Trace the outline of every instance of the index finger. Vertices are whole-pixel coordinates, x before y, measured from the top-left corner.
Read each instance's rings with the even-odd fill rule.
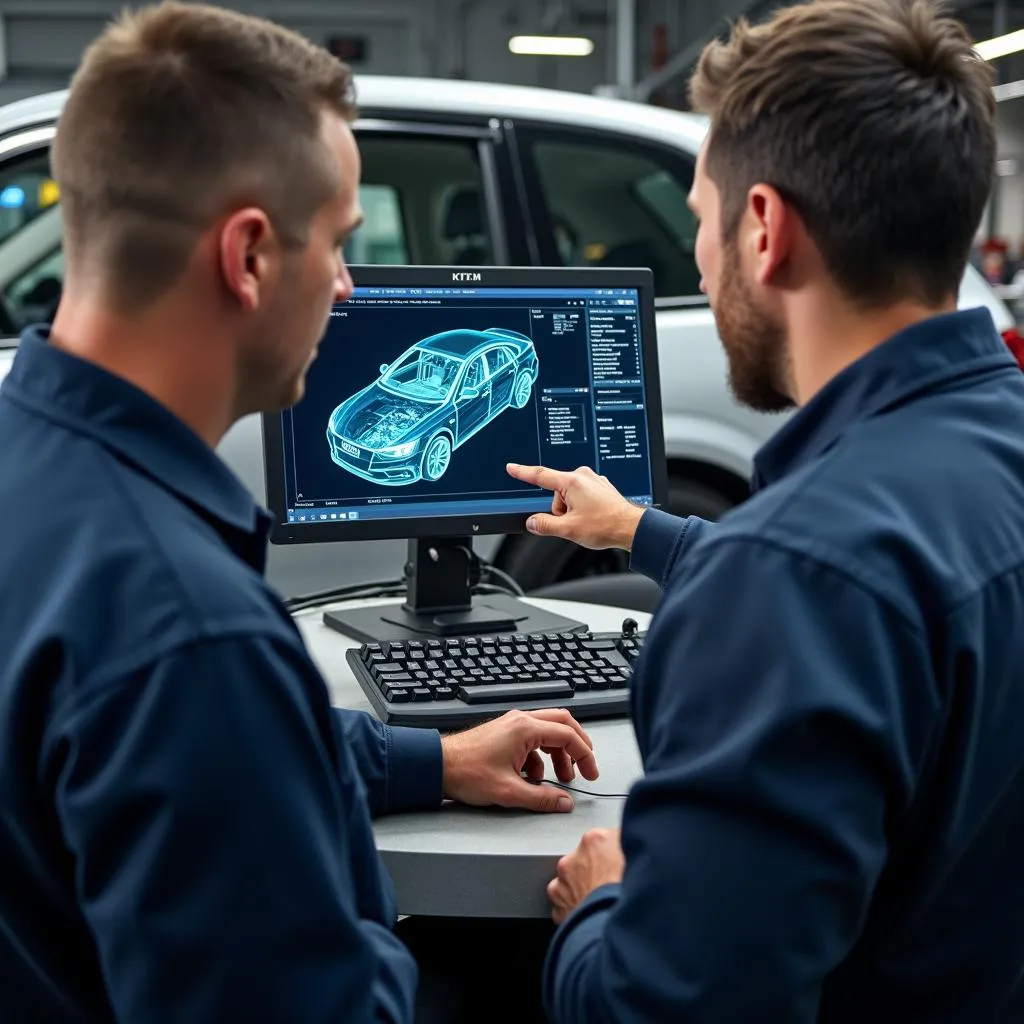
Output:
[[[560,491],[566,488],[571,478],[571,474],[541,466],[528,466],[512,463],[506,464],[506,470],[510,476],[521,481],[539,486],[551,491]]]
[[[567,725],[543,720],[524,718],[523,721],[530,723],[530,740],[535,747],[550,748],[563,748],[576,762],[585,778],[596,778],[596,760],[592,750],[574,729]]]
[[[593,743],[589,736],[568,710],[564,708],[545,708],[531,711],[525,713],[532,717],[569,726],[575,730],[586,744],[592,749]]]

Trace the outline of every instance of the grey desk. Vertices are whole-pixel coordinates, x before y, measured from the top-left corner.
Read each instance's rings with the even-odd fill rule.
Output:
[[[619,827],[624,800],[576,795],[573,813],[544,815],[493,808],[481,809],[447,803],[438,811],[392,816],[375,821],[375,837],[384,861],[396,885],[399,914],[474,917],[549,917],[550,910],[545,891],[559,857],[575,848],[582,834],[592,827]],[[577,784],[600,792],[625,793],[642,770],[630,722],[626,718],[583,723],[593,741],[602,775],[592,785],[579,778]],[[296,616],[310,651],[329,685],[334,705],[368,711],[372,710],[345,661],[346,638],[323,625],[321,609]],[[650,616],[628,610],[534,598],[536,605],[577,618],[596,630],[618,630],[624,617],[630,614],[645,628]]]

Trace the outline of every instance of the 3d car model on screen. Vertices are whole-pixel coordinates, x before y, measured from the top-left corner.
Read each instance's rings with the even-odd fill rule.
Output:
[[[334,463],[367,480],[386,485],[406,485],[421,480],[440,480],[450,464],[452,452],[509,407],[521,409],[527,405],[539,371],[533,340],[521,333],[500,328],[482,330],[451,330],[423,339],[403,353],[394,363],[381,365],[380,378],[336,407],[329,418],[327,437]]]

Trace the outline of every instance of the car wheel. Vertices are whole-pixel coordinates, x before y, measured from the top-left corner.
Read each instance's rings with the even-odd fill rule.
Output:
[[[532,389],[532,380],[529,374],[524,371],[517,379],[513,390],[512,403],[515,408],[522,409],[528,404]]]
[[[684,516],[696,516],[711,521],[716,521],[734,506],[733,502],[718,492],[699,482],[670,477],[668,483],[668,497],[665,509],[675,515]]]
[[[449,466],[452,452],[451,442],[447,436],[442,434],[434,437],[428,444],[424,452],[422,463],[422,475],[425,480],[435,481],[441,478]]]
[[[510,535],[505,539],[495,560],[498,567],[511,575],[526,592],[558,582],[599,574],[629,571],[629,553],[617,550],[591,551],[557,538],[526,535]],[[679,516],[695,515],[714,522],[734,505],[727,498],[701,483],[670,477],[667,510]]]

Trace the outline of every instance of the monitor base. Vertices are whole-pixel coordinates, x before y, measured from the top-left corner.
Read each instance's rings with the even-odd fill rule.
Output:
[[[510,596],[489,594],[475,598],[469,610],[435,613],[413,613],[401,605],[390,605],[324,612],[323,620],[326,626],[363,643],[373,643],[385,640],[399,640],[520,633],[551,633],[576,632],[588,629],[585,623],[552,613]]]

